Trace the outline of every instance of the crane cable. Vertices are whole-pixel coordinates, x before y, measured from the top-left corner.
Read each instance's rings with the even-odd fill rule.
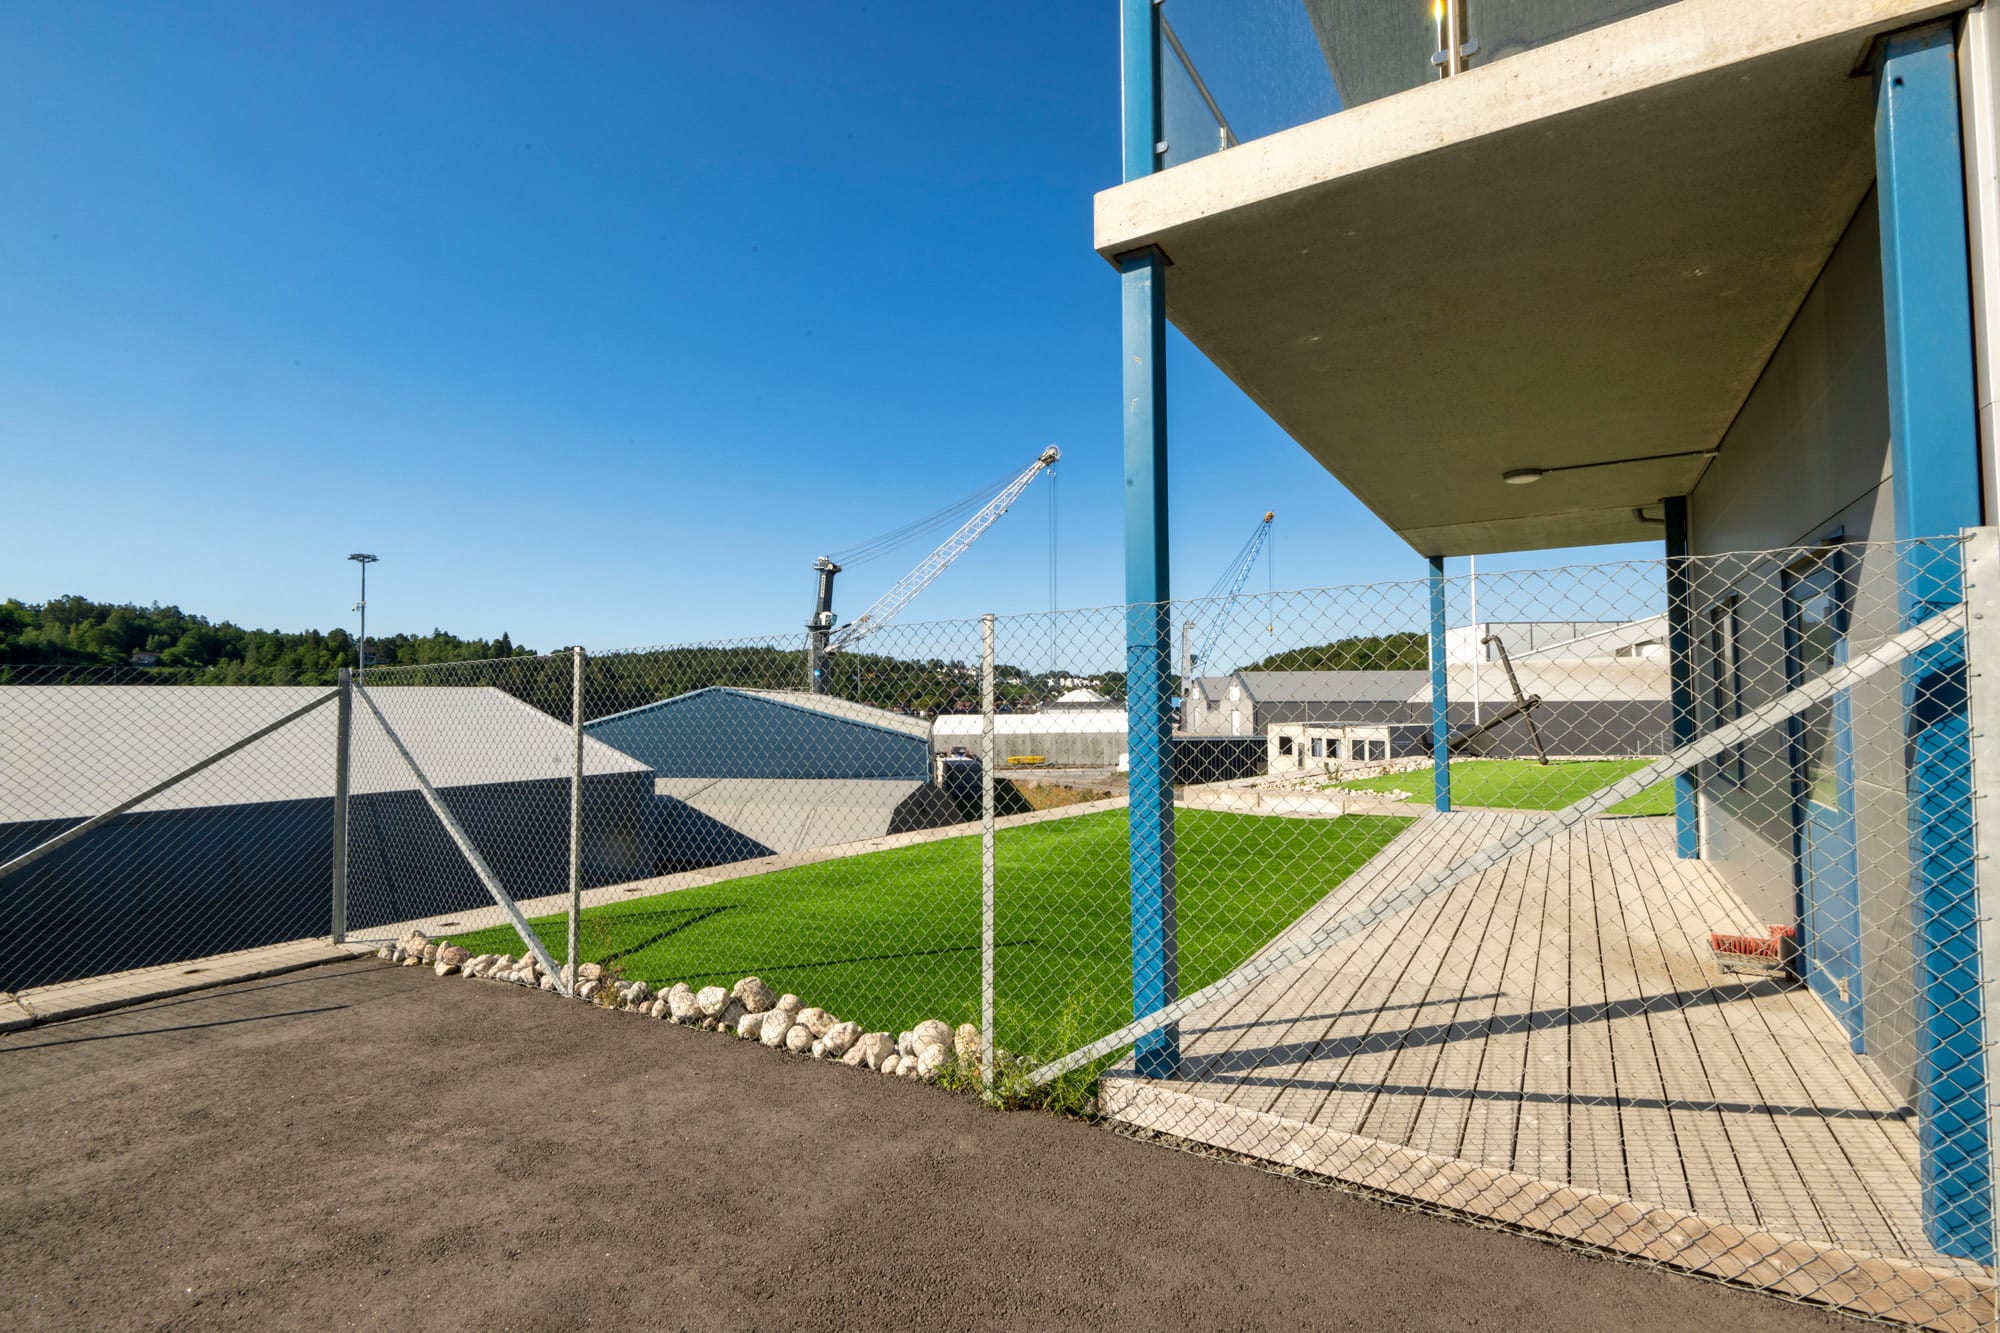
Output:
[[[843,551],[834,553],[830,558],[845,568],[863,564],[885,555],[921,536],[954,521],[983,506],[1013,481],[1012,475],[987,485],[927,515]]]
[[[1049,670],[1052,686],[1058,671],[1058,634],[1060,623],[1057,613],[1058,604],[1059,532],[1058,526],[1059,496],[1057,468],[1053,464],[1047,469],[1049,484],[1048,540],[1048,586],[1050,621],[1050,649]]]

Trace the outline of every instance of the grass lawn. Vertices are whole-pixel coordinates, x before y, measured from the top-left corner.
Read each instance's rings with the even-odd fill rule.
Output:
[[[1555,761],[1545,767],[1530,760],[1498,759],[1454,760],[1451,769],[1454,806],[1545,810],[1561,809],[1652,762],[1644,759],[1616,760]],[[1334,783],[1328,789],[1381,792],[1404,791],[1412,802],[1428,807],[1434,799],[1433,773],[1429,767],[1413,771]],[[1670,815],[1673,811],[1672,782],[1662,782],[1613,807],[1608,813],[1620,815]]]
[[[750,973],[871,1030],[900,1031],[927,1017],[978,1022],[980,987],[980,839],[970,836],[865,854],[594,908],[584,914],[581,953],[653,984],[727,985]],[[996,950],[997,1042],[1018,1051],[1053,1057],[1113,1029],[1131,1017],[1126,812],[1117,810],[1003,830],[997,839]],[[1215,980],[1263,945],[1391,841],[1410,820],[1376,816],[1297,820],[1182,809],[1176,816],[1181,990],[1185,993]],[[475,952],[519,952],[519,939],[509,927],[453,938]],[[565,918],[557,914],[532,923],[559,962],[565,947]]]

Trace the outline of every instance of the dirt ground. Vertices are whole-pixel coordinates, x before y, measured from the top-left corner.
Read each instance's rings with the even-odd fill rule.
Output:
[[[1767,1330],[1844,1327],[1846,1322],[1748,1293],[1589,1257],[1147,1144],[1039,1113],[993,1113],[964,1097],[529,992],[365,960],[0,1037],[0,1324],[8,1328],[865,1328],[1692,1329]]]

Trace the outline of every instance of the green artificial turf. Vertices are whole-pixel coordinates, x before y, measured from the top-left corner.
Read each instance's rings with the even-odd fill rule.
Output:
[[[1496,760],[1455,760],[1450,767],[1453,806],[1545,810],[1563,809],[1599,789],[1654,762],[1646,759],[1557,761],[1545,767],[1531,760],[1508,759]],[[1413,803],[1429,806],[1435,797],[1432,769],[1426,767],[1412,771],[1335,783],[1329,788],[1379,792],[1406,792]],[[1619,815],[1670,815],[1673,810],[1672,782],[1662,782],[1613,807],[1608,813]]]
[[[978,1022],[980,999],[980,838],[969,836],[875,852],[593,908],[583,916],[580,951],[587,961],[614,962],[623,976],[653,984],[728,985],[750,974],[871,1030],[898,1031],[928,1017]],[[997,1041],[1018,1051],[1043,1057],[1061,1054],[1130,1020],[1131,990],[1126,812],[1116,810],[1002,830],[997,839],[996,948]],[[1213,982],[1266,943],[1393,839],[1410,820],[1372,815],[1308,821],[1183,809],[1176,816],[1181,992]],[[519,952],[519,939],[509,927],[452,938],[475,952]],[[558,962],[566,947],[563,915],[532,922]]]

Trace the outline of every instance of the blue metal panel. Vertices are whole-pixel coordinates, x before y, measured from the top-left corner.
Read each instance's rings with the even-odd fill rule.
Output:
[[[1691,590],[1685,562],[1691,549],[1687,497],[1667,497],[1662,503],[1665,520],[1666,587],[1668,606],[1670,686],[1670,742],[1676,750],[1694,740],[1695,729],[1691,618]],[[1679,859],[1699,859],[1700,853],[1698,795],[1698,778],[1692,770],[1675,778],[1674,797],[1676,849]]]
[[[649,766],[659,777],[806,779],[865,779],[923,781],[929,779],[930,743],[922,736],[724,687],[710,687],[585,724],[589,736]]]
[[[1431,727],[1435,798],[1435,809],[1447,813],[1451,807],[1450,736],[1446,642],[1447,622],[1446,589],[1443,556],[1429,557]]]
[[[1130,766],[1129,849],[1134,1017],[1144,1017],[1178,997],[1177,920],[1172,773],[1168,543],[1164,280],[1165,257],[1152,248],[1120,257],[1123,293],[1125,369],[1125,550],[1127,618],[1127,701]],[[1136,1054],[1138,1071],[1147,1077],[1173,1077],[1179,1069],[1179,1032],[1169,1026],[1140,1039]]]
[[[1953,27],[1942,22],[1886,38],[1876,76],[1876,148],[1883,271],[1894,502],[1899,540],[1950,535],[1981,520],[1966,220]],[[1919,1117],[1926,1234],[1941,1252],[1990,1264],[1994,1261],[1992,1191],[1975,922],[1971,767],[1963,641],[1956,638],[1915,656],[1905,664],[1909,813],[1916,956]],[[1957,553],[1913,548],[1902,569],[1903,615],[1906,625],[1961,600]]]

